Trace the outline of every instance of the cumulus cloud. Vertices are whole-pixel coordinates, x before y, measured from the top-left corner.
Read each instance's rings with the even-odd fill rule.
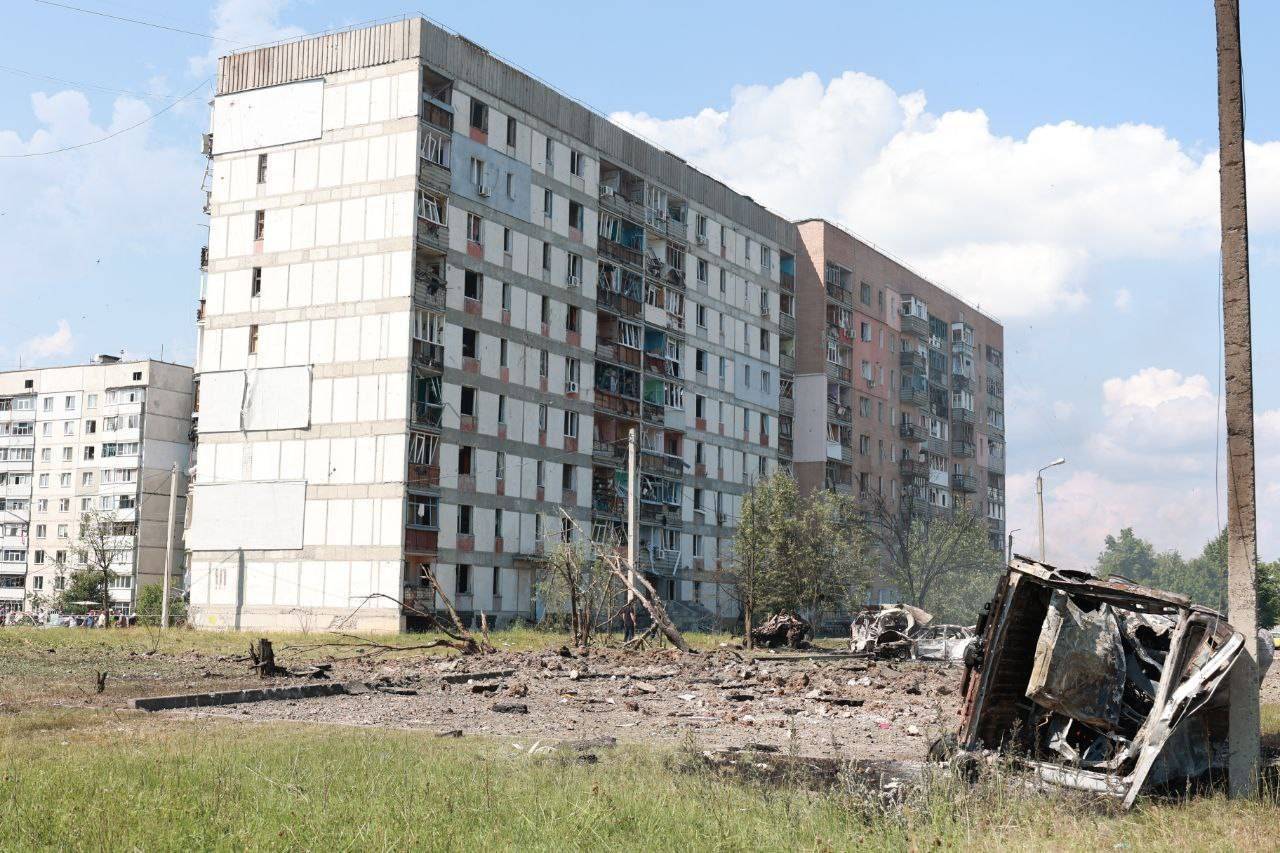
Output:
[[[0,284],[0,292],[25,290],[28,296],[43,287],[81,278],[103,259],[121,253],[151,251],[174,240],[174,222],[194,222],[200,203],[200,154],[193,144],[188,150],[156,142],[150,125],[145,125],[108,141],[61,154],[0,161],[0,186],[4,187],[5,226],[0,231],[0,256],[5,258],[5,282]],[[0,130],[0,154],[39,153],[100,138],[150,117],[151,107],[134,97],[117,97],[105,122],[96,121],[85,93],[69,90],[48,94],[40,91],[31,95],[31,109],[40,125],[26,138],[13,130]]]
[[[705,109],[694,115],[665,119],[643,113],[615,112],[613,120],[670,149],[790,217],[817,215],[835,219],[900,255],[972,301],[992,306],[1006,319],[1081,307],[1089,301],[1090,267],[1111,259],[1183,257],[1211,253],[1217,241],[1217,153],[1197,154],[1159,128],[1135,123],[1096,128],[1068,121],[1037,127],[1022,137],[995,135],[983,110],[956,110],[937,115],[929,113],[923,92],[897,93],[884,82],[864,74],[848,72],[825,83],[809,72],[775,85],[734,88],[727,110]],[[1249,144],[1251,227],[1258,234],[1280,223],[1280,143]]]
[[[1185,554],[1196,553],[1225,520],[1225,497],[1215,493],[1215,469],[1225,472],[1216,385],[1201,374],[1185,375],[1175,370],[1149,367],[1127,376],[1107,379],[1099,388],[1100,425],[1063,467],[1046,475],[1046,535],[1050,560],[1078,566],[1092,565],[1106,535],[1129,525],[1159,548],[1177,548]],[[1256,430],[1259,534],[1264,558],[1278,533],[1275,522],[1280,507],[1280,410],[1272,409],[1257,413]],[[1011,474],[1006,482],[1010,527],[1024,527],[1022,537],[1036,536],[1034,472]],[[1218,478],[1220,488],[1225,490],[1225,477]]]
[[[1120,288],[1115,293],[1113,299],[1113,304],[1115,308],[1121,311],[1127,311],[1132,303],[1132,293],[1126,288]]]
[[[67,356],[72,352],[74,340],[69,323],[64,319],[60,319],[55,330],[47,335],[38,335],[25,341],[22,346],[22,351],[28,362],[41,362],[49,359]]]
[[[236,49],[295,38],[306,33],[301,27],[280,24],[280,17],[292,4],[292,0],[219,0],[210,11],[213,24],[212,34],[218,38],[207,54],[188,60],[192,74],[201,75],[212,73],[218,57]]]

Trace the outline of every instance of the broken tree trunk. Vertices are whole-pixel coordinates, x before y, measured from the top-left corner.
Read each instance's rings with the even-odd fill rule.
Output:
[[[275,663],[274,652],[271,641],[265,638],[260,638],[256,646],[251,642],[249,649],[250,656],[253,661],[252,668],[258,670],[260,678],[269,678],[277,675],[277,667]]]
[[[668,616],[653,586],[639,573],[634,573],[634,584],[618,558],[614,557],[609,560],[610,569],[615,576],[622,580],[634,597],[639,600],[663,634],[677,648],[683,652],[691,652],[690,648],[680,632]],[[641,585],[645,591],[640,590]]]

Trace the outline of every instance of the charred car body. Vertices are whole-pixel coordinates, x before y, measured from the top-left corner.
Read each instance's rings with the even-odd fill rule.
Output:
[[[966,651],[962,717],[957,746],[964,751],[991,749],[1011,753],[1048,782],[1120,796],[1128,807],[1144,787],[1198,776],[1225,765],[1227,754],[1227,693],[1224,679],[1243,647],[1243,639],[1218,612],[1194,605],[1182,595],[1142,587],[1117,578],[1102,580],[1087,573],[1064,570],[1016,556],[977,626],[978,640]]]

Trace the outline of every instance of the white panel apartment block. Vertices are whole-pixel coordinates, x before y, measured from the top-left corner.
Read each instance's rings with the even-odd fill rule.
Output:
[[[258,483],[241,481],[198,485],[199,499],[193,501],[193,518],[187,536],[188,547],[193,551],[298,549],[302,547],[306,482],[268,482]]]
[[[323,99],[323,80],[312,80],[215,97],[213,110],[214,155],[319,138],[321,132]]]

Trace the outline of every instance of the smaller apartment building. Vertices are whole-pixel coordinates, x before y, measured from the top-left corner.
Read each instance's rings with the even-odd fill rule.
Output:
[[[1003,328],[996,321],[837,226],[822,220],[799,221],[795,403],[796,409],[794,467],[802,489],[829,488],[871,500],[883,500],[911,518],[945,514],[956,508],[969,508],[986,518],[992,548],[1000,549],[1004,536],[1004,483]],[[897,590],[885,582],[874,585],[872,601],[897,601]]]
[[[0,612],[28,609],[34,601],[50,598],[63,588],[67,575],[78,568],[79,521],[85,512],[110,514],[116,523],[118,554],[110,593],[119,612],[130,612],[138,587],[163,580],[171,465],[179,464],[177,519],[184,509],[191,412],[191,368],[152,360],[124,362],[102,355],[93,364],[0,372]],[[175,566],[181,565],[181,523],[175,529]]]

